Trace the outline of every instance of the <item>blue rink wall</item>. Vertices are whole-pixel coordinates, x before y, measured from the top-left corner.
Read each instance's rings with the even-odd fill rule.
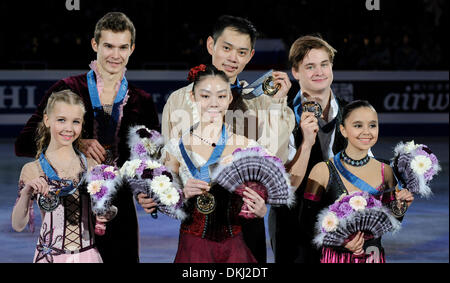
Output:
[[[366,99],[377,109],[381,125],[380,130],[380,136],[412,136],[418,133],[422,136],[448,136],[449,86],[449,72],[441,71],[407,71],[403,72],[381,71],[335,71],[334,76],[333,90],[336,95],[348,101],[356,99]],[[84,73],[88,70],[50,70],[17,71],[0,71],[0,138],[15,138],[34,110],[47,89],[57,81],[68,76]],[[173,91],[188,84],[186,77],[187,71],[127,71],[127,79],[132,83],[150,93],[160,114],[169,95]],[[240,78],[250,82],[262,75],[265,71],[247,71],[241,74]],[[293,82],[290,100],[295,95],[298,84]]]

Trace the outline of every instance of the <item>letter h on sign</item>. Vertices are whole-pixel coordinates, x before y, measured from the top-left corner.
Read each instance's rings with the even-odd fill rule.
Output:
[[[24,87],[20,86],[12,86],[8,87],[4,86],[0,86],[0,109],[20,109],[24,107],[20,103],[20,90]],[[36,86],[24,86],[26,93],[27,103],[24,108],[27,109],[32,109],[37,108],[34,101],[35,93]],[[11,100],[11,105],[10,103],[9,108],[5,103],[6,100]],[[10,89],[10,93],[7,93],[6,89]]]

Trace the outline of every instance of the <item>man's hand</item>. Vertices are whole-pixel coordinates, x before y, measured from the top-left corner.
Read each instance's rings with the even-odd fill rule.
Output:
[[[273,78],[273,82],[276,86],[276,84],[280,85],[280,89],[278,91],[273,97],[276,98],[283,98],[287,96],[288,92],[292,85],[288,75],[287,73],[279,71],[274,71],[272,74]]]
[[[312,112],[303,112],[301,116],[301,118],[300,127],[302,132],[303,138],[303,143],[307,146],[311,147],[314,145],[317,134],[319,130],[318,121],[317,119]]]
[[[95,139],[81,139],[81,150],[86,156],[87,157],[93,158],[98,164],[100,164],[105,161],[106,151],[100,143]]]

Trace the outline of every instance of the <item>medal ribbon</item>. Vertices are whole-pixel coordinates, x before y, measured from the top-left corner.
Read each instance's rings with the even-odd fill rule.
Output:
[[[92,69],[87,75],[88,88],[92,105],[94,112],[94,116],[98,116],[98,111],[102,110],[102,106],[100,100],[96,82],[95,79],[95,75]],[[125,96],[127,92],[128,88],[128,83],[125,77],[122,80],[119,90],[115,99],[112,114],[114,121],[117,122],[119,117],[119,107]]]
[[[99,125],[103,125],[100,128],[101,133],[97,135],[101,141],[99,142],[103,145],[112,144],[114,141],[117,125],[119,120],[120,112],[120,106],[127,93],[128,89],[128,83],[124,75],[118,92],[114,101],[111,115],[112,119],[110,119],[107,125],[104,124],[105,118],[105,114],[103,108],[101,104],[96,82],[95,78],[95,74],[93,70],[92,70],[87,73],[87,80],[89,93],[94,113],[94,117],[97,121]]]
[[[234,84],[230,84],[230,87],[232,90],[235,89],[239,91],[241,91],[243,88],[238,78],[236,78],[236,83]]]
[[[393,174],[397,182],[397,183],[399,190],[402,190],[404,187],[404,183],[402,179],[398,177],[397,176],[396,172],[397,170],[393,170]],[[395,169],[395,164],[393,159],[390,163],[390,166],[394,169]]]
[[[353,174],[348,170],[344,167],[340,160],[341,152],[340,152],[334,156],[334,163],[338,171],[352,184],[363,191],[367,192],[373,195],[378,195],[382,193],[368,184],[363,180]]]
[[[64,180],[60,178],[59,177],[45,157],[43,151],[40,155],[39,160],[40,165],[42,169],[48,178],[48,179],[52,181],[63,182],[68,184],[68,186],[63,187],[56,190],[55,193],[59,196],[63,197],[64,196],[70,195],[74,193],[76,189],[76,186],[74,189],[73,182],[70,180]],[[77,152],[81,157],[84,165],[87,169],[87,160],[84,154]]]
[[[183,158],[190,172],[194,178],[210,183],[209,169],[208,167],[218,161],[223,152],[228,138],[225,126],[223,124],[221,136],[218,143],[214,149],[209,159],[206,164],[197,169],[189,157],[187,153],[181,137],[179,147]]]

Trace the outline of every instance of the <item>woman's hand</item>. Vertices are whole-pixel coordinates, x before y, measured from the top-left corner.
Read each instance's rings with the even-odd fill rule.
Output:
[[[210,190],[210,187],[208,183],[197,179],[188,179],[187,183],[186,184],[183,189],[183,192],[186,199],[188,199],[195,196],[200,195]]]
[[[257,217],[262,218],[264,217],[267,211],[267,208],[264,199],[257,193],[253,190],[247,187],[245,187],[246,192],[245,190],[243,193],[244,196],[243,201],[247,204],[249,211],[250,212],[256,215]]]
[[[344,247],[354,254],[357,255],[364,253],[363,247],[364,243],[364,233],[360,231],[359,231],[354,238],[347,243]]]
[[[46,197],[49,191],[49,186],[45,177],[41,176],[31,180],[25,184],[23,191],[30,197],[33,195],[40,194]]]
[[[412,193],[409,190],[405,189],[401,189],[403,190],[396,190],[395,195],[396,199],[399,201],[405,201],[408,207],[410,206],[414,199],[414,197]]]

